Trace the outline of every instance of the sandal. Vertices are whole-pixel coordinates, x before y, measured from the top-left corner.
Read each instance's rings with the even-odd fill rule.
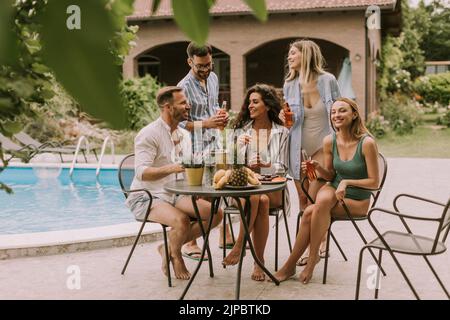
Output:
[[[325,250],[319,249],[319,254],[320,258],[325,259],[323,258],[330,257],[329,252],[328,253],[326,249],[323,249]]]
[[[235,244],[234,242],[229,242],[231,243],[226,243],[225,248],[227,249],[231,249],[233,248]],[[222,249],[223,249],[223,244],[219,244],[219,248]]]
[[[307,256],[305,256],[301,258],[297,261],[296,265],[299,266],[303,266],[307,265],[308,259],[309,257]]]
[[[199,261],[201,258],[201,251],[198,251],[194,250],[189,252],[187,251],[182,251],[182,256],[193,260]],[[204,256],[203,261],[208,261],[208,257],[206,252],[205,254],[205,258]]]

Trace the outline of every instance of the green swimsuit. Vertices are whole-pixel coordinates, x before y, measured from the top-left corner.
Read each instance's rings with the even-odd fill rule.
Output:
[[[356,151],[352,159],[347,161],[342,161],[339,156],[336,139],[336,135],[337,134],[333,133],[332,147],[333,151],[333,166],[335,170],[336,174],[334,179],[331,184],[336,190],[341,180],[346,179],[356,180],[368,178],[367,168],[366,164],[365,159],[362,153],[362,145],[364,140],[367,135],[363,136],[358,143]],[[348,186],[345,193],[345,197],[356,200],[364,200],[370,198],[371,192],[357,189]]]

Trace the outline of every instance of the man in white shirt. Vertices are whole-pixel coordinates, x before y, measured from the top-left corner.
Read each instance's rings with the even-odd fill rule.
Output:
[[[190,154],[191,144],[190,133],[177,125],[188,118],[190,107],[181,87],[164,87],[158,92],[157,101],[161,114],[159,118],[139,131],[135,139],[135,170],[136,174],[130,189],[146,188],[152,193],[152,206],[148,219],[172,227],[169,233],[170,257],[176,278],[186,280],[190,278],[190,274],[186,267],[181,254],[181,248],[183,244],[197,238],[202,234],[198,222],[191,225],[190,218],[195,218],[195,212],[190,198],[185,196],[177,196],[165,191],[163,185],[176,179],[176,174],[185,171],[181,164],[174,163],[174,153]],[[129,196],[126,203],[137,218],[144,218],[150,200],[145,193],[137,193]],[[200,199],[196,202],[206,230],[210,212],[211,202]],[[162,269],[167,277],[163,245],[159,245],[158,250],[162,257]],[[223,212],[219,210],[218,214],[213,217],[212,228],[221,222]]]

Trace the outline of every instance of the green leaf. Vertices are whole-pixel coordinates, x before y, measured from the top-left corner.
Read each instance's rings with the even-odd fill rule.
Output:
[[[14,110],[14,102],[8,97],[3,97],[5,98],[0,97],[0,112],[4,111],[5,112],[6,112]]]
[[[153,0],[151,10],[151,14],[153,15],[158,11],[161,1],[162,0]]]
[[[112,0],[111,10],[110,12],[112,15],[116,28],[120,28],[125,27],[126,23],[126,19],[123,17],[125,17],[132,14],[133,12],[133,4],[134,0]]]
[[[13,29],[13,13],[14,13],[11,0],[1,0],[0,3],[0,65],[7,64],[7,65],[16,66],[18,63],[19,49],[18,51],[17,37]]]
[[[114,36],[114,26],[108,13],[101,1],[63,0],[49,0],[46,10],[39,18],[42,29],[42,52],[45,64],[53,70],[57,79],[85,111],[96,117],[108,122],[117,128],[122,128],[124,124],[124,109],[122,105],[118,90],[119,70],[114,64],[114,59],[109,49],[109,42]],[[66,13],[67,8],[71,5],[77,5],[80,9],[80,29],[77,28],[75,23],[69,28],[71,22],[76,22],[73,12]]]
[[[34,72],[41,74],[49,73],[51,70],[46,66],[40,63],[36,63],[38,62],[32,64],[32,68]]]
[[[208,8],[210,8],[214,5],[216,1],[214,0],[208,0]]]
[[[6,193],[11,194],[13,193],[13,190],[5,184],[1,182],[0,183],[0,190],[4,190]]]
[[[204,45],[208,36],[209,28],[209,13],[208,0],[198,0],[194,1],[178,0],[172,0],[172,5],[175,21],[183,32],[193,41],[200,45]]]
[[[30,79],[24,78],[26,79],[12,80],[7,84],[7,88],[14,91],[20,98],[27,99],[34,93],[35,89]]]
[[[4,130],[11,134],[15,134],[19,132],[23,129],[23,127],[21,123],[16,121],[7,121],[2,123],[2,126]]]
[[[254,15],[262,22],[268,21],[267,20],[267,12],[265,0],[244,0],[248,6],[252,9]]]

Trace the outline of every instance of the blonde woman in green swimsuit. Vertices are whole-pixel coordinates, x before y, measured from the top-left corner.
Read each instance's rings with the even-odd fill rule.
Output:
[[[356,190],[349,186],[369,188],[377,188],[379,184],[378,165],[378,152],[376,143],[364,125],[359,112],[357,104],[352,100],[345,98],[338,98],[333,104],[331,110],[331,122],[335,132],[325,137],[323,141],[323,149],[324,153],[323,166],[313,159],[312,162],[317,172],[325,179],[330,181],[318,191],[315,204],[308,206],[304,212],[300,227],[293,250],[287,261],[274,276],[281,281],[287,280],[296,273],[296,262],[310,245],[310,255],[306,266],[299,276],[299,281],[305,284],[310,281],[316,264],[320,261],[319,250],[321,241],[328,229],[330,224],[331,216],[346,216],[345,212],[340,201],[344,199],[347,206],[351,212],[358,212],[366,216],[370,200],[370,193]],[[302,162],[302,170],[306,171],[306,163]]]

